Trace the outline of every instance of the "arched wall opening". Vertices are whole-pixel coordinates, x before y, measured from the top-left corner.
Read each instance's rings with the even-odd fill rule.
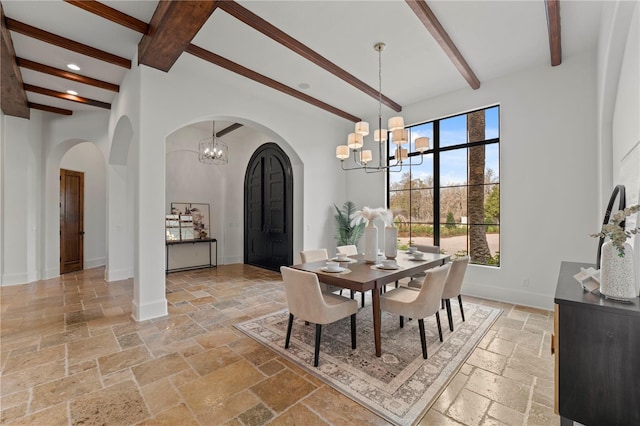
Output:
[[[123,116],[118,119],[110,146],[107,181],[108,193],[106,246],[107,244],[107,261],[105,271],[105,280],[109,282],[132,278],[134,274],[134,189],[135,177],[132,158],[134,129],[128,116]]]
[[[45,175],[47,212],[46,217],[46,267],[45,276],[49,277],[60,275],[60,183],[60,169],[64,168],[85,173],[85,187],[84,214],[89,227],[85,229],[85,242],[84,257],[90,263],[85,263],[84,268],[105,265],[106,249],[105,242],[105,229],[106,181],[105,160],[103,154],[94,142],[76,138],[71,138],[54,145],[46,159],[46,171]],[[94,194],[87,194],[90,189]],[[93,207],[89,202],[97,204]]]
[[[106,259],[106,172],[104,156],[93,142],[81,142],[70,148],[62,157],[59,168],[69,170],[81,172],[84,174],[84,188],[83,249],[84,269],[96,267],[105,265]]]
[[[218,239],[217,264],[244,263],[244,231],[243,227],[244,207],[244,175],[250,159],[257,148],[268,142],[275,142],[289,157],[292,164],[294,188],[293,249],[295,255],[303,248],[303,164],[299,156],[287,141],[271,130],[259,123],[241,117],[221,116],[210,116],[200,118],[176,130],[166,137],[165,203],[165,214],[169,213],[172,202],[210,203],[211,228],[210,237]],[[198,141],[212,135],[212,120],[216,121],[216,133],[235,123],[243,124],[240,128],[219,138],[229,147],[229,163],[225,165],[207,165],[198,162]]]

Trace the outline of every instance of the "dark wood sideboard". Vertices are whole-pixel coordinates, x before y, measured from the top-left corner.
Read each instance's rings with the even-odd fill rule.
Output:
[[[580,271],[580,267],[588,268],[595,265],[562,261],[556,289],[554,334],[552,338],[552,351],[555,355],[555,412],[560,415],[562,425],[571,425],[574,421],[587,425],[640,425],[640,299],[636,298],[629,303],[618,302],[606,299],[598,293],[594,294],[583,290],[580,284],[573,276]]]

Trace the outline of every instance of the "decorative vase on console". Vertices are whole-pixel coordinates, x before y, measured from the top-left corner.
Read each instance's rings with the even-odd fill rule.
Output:
[[[625,218],[640,211],[640,205],[633,205],[613,214],[608,224],[604,224],[600,232],[592,235],[593,237],[610,238],[602,245],[601,254],[600,293],[608,298],[616,300],[627,301],[637,297],[635,278],[633,248],[625,241],[640,229],[634,226],[629,229],[625,229]]]
[[[606,241],[602,246],[601,253],[600,293],[608,298],[616,300],[627,301],[636,297],[635,275],[634,271],[633,250],[631,246],[625,242],[622,246],[624,255],[620,256],[618,248],[615,247],[612,241]]]

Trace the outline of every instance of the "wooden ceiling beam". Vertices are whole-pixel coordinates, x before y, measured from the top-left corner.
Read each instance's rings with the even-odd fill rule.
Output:
[[[0,106],[4,114],[29,119],[30,117],[30,111],[26,94],[23,86],[23,82],[20,70],[16,62],[15,52],[10,33],[6,26],[3,8],[0,2],[0,99]]]
[[[562,61],[561,38],[561,30],[560,7],[559,0],[545,0],[546,15],[547,19],[549,41],[551,61],[551,65],[554,66],[560,65]]]
[[[463,77],[474,90],[480,88],[480,82],[464,58],[451,39],[448,34],[435,15],[424,0],[405,0],[408,5],[420,20],[453,63]]]
[[[379,91],[365,83],[292,37],[265,20],[234,1],[222,1],[218,7],[242,22],[248,25],[270,38],[324,69],[339,78],[348,83],[377,100],[379,96]],[[388,97],[382,94],[382,103],[397,112],[402,111],[402,106]]]
[[[138,63],[168,72],[179,57],[184,52],[200,29],[218,6],[218,1],[169,1],[161,0],[158,4],[149,25],[149,31],[141,40],[138,46]]]
[[[48,66],[44,64],[21,58],[16,58],[18,66],[24,68],[73,81],[114,92],[119,92],[119,85],[114,84],[82,75]]]
[[[243,127],[243,125],[239,123],[235,123],[231,125],[222,130],[218,131],[215,136],[219,138],[236,130],[242,127]]]
[[[301,100],[317,107],[346,119],[355,122],[360,122],[360,118],[334,107],[308,95],[294,89],[268,77],[258,73],[245,67],[195,45],[190,44],[185,51],[208,62],[212,63],[233,72]]]
[[[140,20],[94,0],[64,0],[65,2],[101,17],[115,23],[123,26],[132,30],[147,35],[150,25]]]
[[[72,115],[73,111],[61,108],[45,105],[37,103],[33,103],[29,102],[28,104],[29,108],[50,112],[63,115]]]
[[[111,109],[111,104],[100,101],[69,94],[67,93],[59,92],[49,89],[41,87],[28,84],[24,84],[24,88],[26,91],[36,93],[61,99],[75,102],[105,109]]]
[[[131,61],[127,59],[75,41],[62,37],[46,31],[6,17],[7,28],[12,31],[37,39],[41,41],[97,59],[125,68],[131,69]]]

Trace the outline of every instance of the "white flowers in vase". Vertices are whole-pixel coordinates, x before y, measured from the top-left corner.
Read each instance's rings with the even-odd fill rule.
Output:
[[[386,227],[393,226],[393,215],[391,211],[387,209],[381,208],[375,208],[363,207],[362,210],[356,211],[351,217],[351,225],[355,226],[361,223],[370,224],[368,223],[372,222],[377,219],[381,219],[384,223]]]

